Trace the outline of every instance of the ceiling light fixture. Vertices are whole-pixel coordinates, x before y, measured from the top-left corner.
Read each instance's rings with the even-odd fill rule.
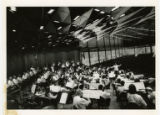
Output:
[[[103,14],[106,12],[102,11],[99,13]]]
[[[56,29],[59,30],[63,27],[61,26]]]
[[[55,20],[56,21],[52,21],[56,23],[60,23],[60,22]]]
[[[101,10],[97,9],[93,9],[98,12]]]
[[[50,9],[48,12],[48,14],[52,14],[55,10],[54,9]]]
[[[16,30],[14,29],[11,31],[16,32]]]
[[[49,35],[48,38],[51,38],[52,36],[53,35]]]
[[[81,16],[77,16],[73,19],[75,20],[79,18]]]
[[[119,6],[117,6],[115,7],[110,11],[113,11],[119,8]]]
[[[43,30],[44,28],[44,26],[40,26],[40,30]]]

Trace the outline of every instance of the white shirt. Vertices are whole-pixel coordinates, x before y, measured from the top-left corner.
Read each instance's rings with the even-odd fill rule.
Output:
[[[128,102],[136,103],[138,106],[143,107],[143,108],[147,106],[146,102],[144,100],[140,95],[136,94],[129,94],[128,92],[127,96]]]
[[[109,78],[114,78],[115,76],[114,71],[111,71],[108,75]]]
[[[118,71],[119,70],[119,66],[118,65],[114,65],[113,67],[115,71]]]
[[[52,92],[56,92],[57,93],[61,91],[61,87],[60,86],[50,85],[50,91]]]
[[[18,82],[21,83],[22,82],[22,78],[21,77],[17,77]]]
[[[26,80],[28,78],[26,77],[28,76],[24,75],[23,74],[22,79]]]
[[[99,75],[100,76],[96,71],[93,75],[93,79],[99,79]]]
[[[14,86],[14,85],[13,81],[9,80],[8,81],[8,87],[13,86]]]
[[[37,70],[34,69],[33,72],[35,76],[37,74]]]
[[[81,96],[75,96],[73,99],[73,106],[74,106],[78,109],[86,109],[86,106],[88,106],[90,102],[90,101],[80,97]]]
[[[29,72],[30,76],[33,76],[34,75],[33,71],[31,71]]]
[[[18,84],[18,80],[14,78],[13,80],[14,84],[18,85],[16,84]]]
[[[44,79],[48,79],[50,72],[48,70],[44,75]]]

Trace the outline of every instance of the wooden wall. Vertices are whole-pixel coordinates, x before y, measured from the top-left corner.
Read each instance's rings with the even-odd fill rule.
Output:
[[[69,50],[61,51],[63,50],[57,51],[58,50],[54,50],[52,51],[44,51],[36,53],[34,52],[17,53],[11,53],[7,54],[7,76],[9,76],[15,74],[22,74],[22,72],[24,72],[28,70],[31,66],[36,66],[43,67],[49,65],[53,64],[52,63],[52,62],[63,61],[61,62],[69,60],[79,61],[79,51],[77,50]]]

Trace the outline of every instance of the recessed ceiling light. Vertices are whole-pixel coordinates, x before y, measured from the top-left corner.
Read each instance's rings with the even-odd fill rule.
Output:
[[[14,29],[11,31],[16,32],[16,30]]]
[[[60,22],[55,20],[56,21],[52,21],[56,23],[60,23]]]
[[[44,28],[44,26],[40,26],[40,30],[43,30]]]
[[[48,12],[48,14],[52,14],[55,10],[54,9],[50,9]]]
[[[53,35],[49,35],[48,38],[51,38],[52,36]]]
[[[101,10],[97,9],[93,9],[98,12]]]
[[[73,19],[75,20],[79,18],[81,16],[77,16]]]
[[[119,8],[119,6],[117,6],[115,7],[110,11],[113,11]]]
[[[125,14],[123,14],[119,17],[121,17],[125,16]]]
[[[59,30],[63,27],[61,26],[56,29]]]
[[[52,42],[48,42],[48,44],[52,44]]]
[[[102,11],[99,13],[103,14],[106,12]]]

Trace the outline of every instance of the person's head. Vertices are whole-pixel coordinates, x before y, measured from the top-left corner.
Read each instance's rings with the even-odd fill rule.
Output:
[[[9,80],[12,80],[13,79],[11,75],[9,78]]]
[[[123,81],[120,82],[121,86],[124,86],[125,82]]]
[[[129,92],[131,94],[135,94],[136,92],[136,88],[134,84],[130,84],[129,87],[128,93]]]
[[[146,93],[150,94],[151,92],[152,94],[153,89],[150,87],[146,87]]]
[[[121,83],[121,79],[118,78],[116,81],[117,83]]]
[[[103,86],[101,85],[99,85],[98,88],[99,90],[103,90]]]
[[[79,89],[83,90],[84,86],[82,84],[81,86],[80,84]]]
[[[13,78],[16,79],[17,78],[14,74]]]

